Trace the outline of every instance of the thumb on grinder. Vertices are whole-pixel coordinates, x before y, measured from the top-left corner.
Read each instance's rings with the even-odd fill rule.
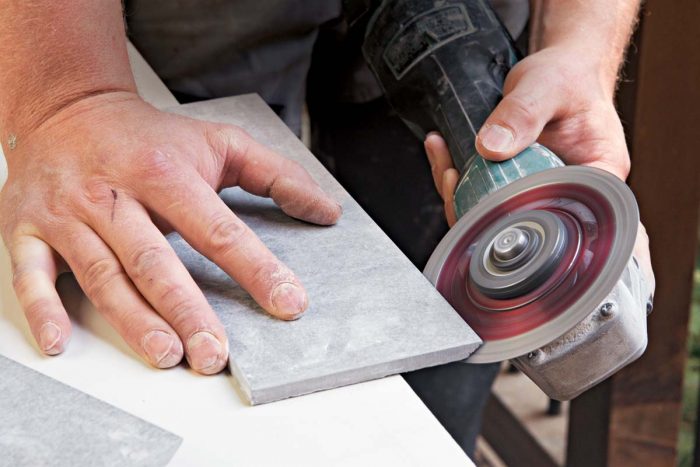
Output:
[[[513,157],[537,140],[546,124],[553,119],[560,110],[564,101],[556,90],[538,83],[529,82],[526,75],[522,75],[521,79],[511,86],[506,82],[504,97],[494,110],[478,132],[476,140],[476,149],[486,159],[496,161],[503,161]]]

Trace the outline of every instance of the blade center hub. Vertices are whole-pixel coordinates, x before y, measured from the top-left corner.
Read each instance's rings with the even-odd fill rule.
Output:
[[[567,230],[559,216],[553,212],[542,210],[532,210],[512,215],[498,222],[485,232],[477,244],[470,266],[469,280],[482,294],[495,299],[510,299],[522,296],[535,290],[547,281],[563,257],[568,244]]]
[[[500,232],[495,238],[489,252],[490,260],[497,269],[503,271],[510,271],[519,268],[529,261],[536,252],[540,242],[538,234],[531,228],[522,225],[518,226],[509,227]]]

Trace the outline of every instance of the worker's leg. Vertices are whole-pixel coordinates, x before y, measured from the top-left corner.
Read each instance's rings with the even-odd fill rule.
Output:
[[[500,364],[476,365],[458,362],[431,368],[428,368],[403,375],[405,379],[450,434],[468,455],[473,456],[476,440],[481,428],[481,421],[483,410],[488,399],[493,381],[499,370]]]
[[[391,111],[382,98],[366,104],[326,105],[311,105],[313,151],[418,268],[422,268],[436,245],[447,231],[442,204],[436,193],[422,144]],[[478,365],[455,363],[406,374],[405,378],[428,407],[467,453],[472,455],[480,424],[481,414],[498,368],[498,364]]]

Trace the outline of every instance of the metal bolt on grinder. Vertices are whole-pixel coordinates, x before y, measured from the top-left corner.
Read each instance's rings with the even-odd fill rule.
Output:
[[[484,0],[384,0],[368,22],[363,52],[396,112],[422,140],[429,131],[438,130],[445,139],[461,176],[453,198],[458,221],[438,246],[423,272],[485,343],[465,361],[475,364],[510,360],[552,398],[568,401],[641,356],[647,344],[646,318],[651,309],[653,286],[647,283],[633,254],[639,220],[638,206],[630,189],[612,174],[594,168],[567,166],[546,147],[535,143],[509,161],[489,162],[476,153],[475,135],[501,98],[505,76],[519,58],[513,40]]]

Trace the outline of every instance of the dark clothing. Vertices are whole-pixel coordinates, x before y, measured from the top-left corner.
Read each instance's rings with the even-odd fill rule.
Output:
[[[256,92],[283,118],[293,131],[300,135],[302,109],[308,93],[313,152],[417,267],[422,269],[434,248],[447,231],[442,204],[436,192],[422,145],[388,106],[360,54],[361,36],[350,31],[341,14],[341,0],[126,0],[126,12],[130,38],[162,79],[182,102]],[[499,365],[472,365],[459,362],[404,375],[406,380],[465,451],[471,455],[479,432],[481,415]],[[492,0],[514,37],[521,33],[527,19],[527,0]]]
[[[256,92],[280,115],[295,133],[300,134],[302,110],[305,98],[306,78],[311,62],[312,51],[321,25],[337,37],[336,45],[341,43],[347,28],[343,23],[342,0],[125,0],[125,12],[129,37],[159,76],[181,101],[191,101]],[[325,86],[334,86],[338,102],[366,102],[379,97],[382,92],[362,60],[357,43],[353,49],[346,48],[339,53],[349,64],[342,68],[345,74]],[[528,0],[490,0],[514,37],[520,35],[527,21]]]
[[[305,98],[305,80],[310,64],[312,50],[320,25],[339,17],[342,11],[339,0],[125,0],[125,11],[129,37],[158,75],[175,94],[188,100],[200,100],[256,92],[274,109],[298,135],[301,125],[301,115]]]

